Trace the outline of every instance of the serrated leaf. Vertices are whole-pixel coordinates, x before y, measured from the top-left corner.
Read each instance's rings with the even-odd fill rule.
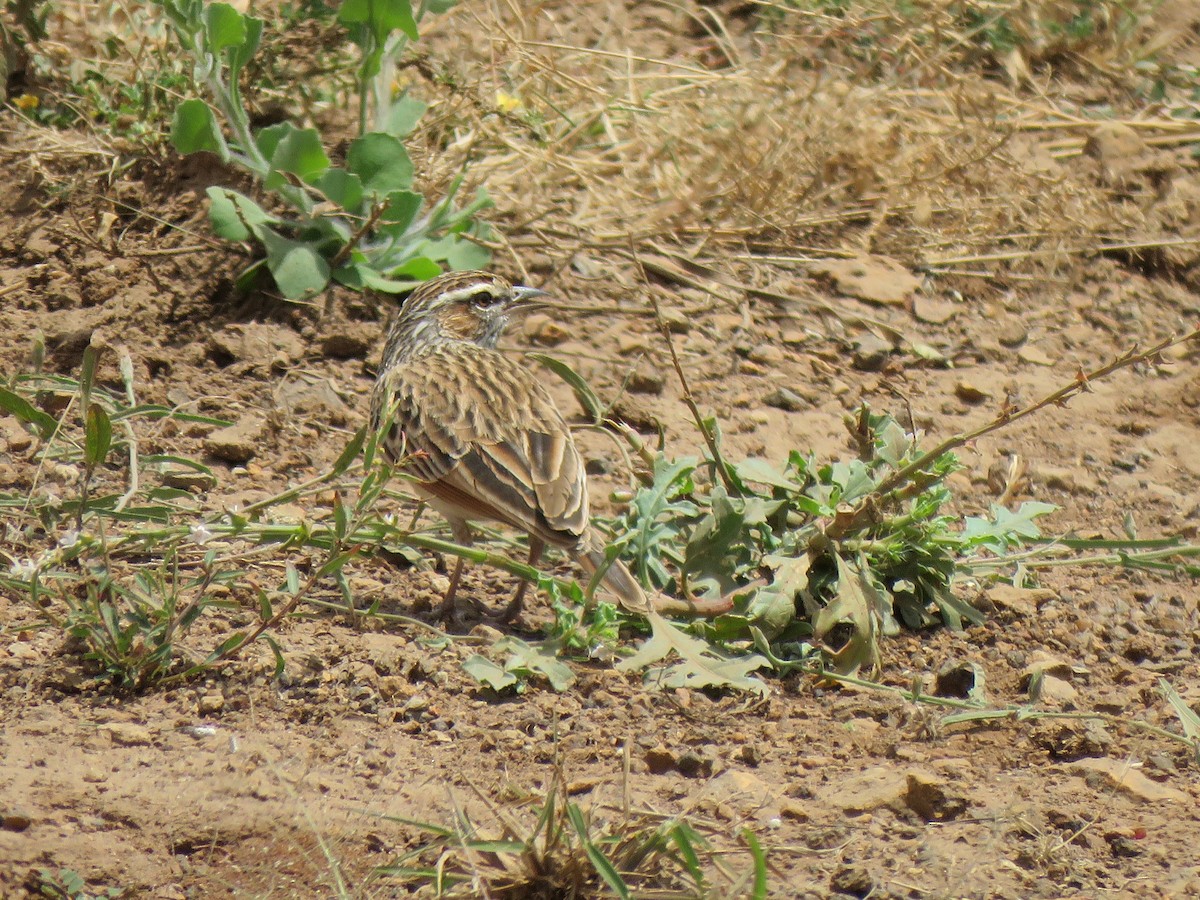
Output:
[[[496,650],[510,652],[510,658],[505,662],[504,669],[510,673],[519,673],[523,671],[544,675],[556,692],[566,691],[576,680],[574,672],[558,658],[555,645],[549,642],[536,643],[532,644],[517,638],[509,636],[497,642]]]
[[[813,622],[814,637],[821,642],[839,625],[850,625],[854,631],[842,646],[835,648],[827,647],[827,654],[833,671],[845,675],[852,675],[865,666],[873,674],[880,666],[880,657],[877,639],[878,616],[868,590],[873,591],[858,564],[847,561],[840,555],[835,555],[838,573],[837,593],[832,601],[818,613]]]
[[[322,290],[327,286],[330,276],[329,264],[310,245],[285,238],[266,226],[257,226],[255,233],[266,249],[268,267],[280,291],[286,298],[294,300],[304,299]]]
[[[473,654],[462,663],[463,670],[478,682],[498,692],[502,691],[517,684],[518,678],[514,675],[481,654]]]
[[[998,505],[991,506],[992,518],[966,517],[961,537],[965,546],[985,546],[1001,550],[1020,542],[1021,538],[1032,539],[1040,537],[1040,531],[1032,520],[1056,510],[1056,505],[1035,501],[1025,501],[1015,512]]]
[[[646,673],[646,683],[653,686],[698,688],[705,687],[722,687],[739,689],[765,695],[769,690],[767,684],[749,674],[769,664],[766,658],[757,654],[738,657],[727,656],[702,639],[689,635],[657,613],[651,612],[647,617],[652,629],[651,637],[642,644],[634,655],[616,664],[616,670],[625,672],[642,670],[673,655],[678,656],[678,662]]]
[[[397,191],[406,191],[411,187],[414,168],[406,150],[399,140],[389,134],[370,132],[352,142],[347,153],[347,169],[361,179],[364,188],[368,193],[381,198]]]
[[[215,152],[223,158],[227,158],[228,150],[212,109],[203,100],[189,99],[178,105],[174,112],[170,136],[172,144],[179,153],[185,155],[200,151]]]

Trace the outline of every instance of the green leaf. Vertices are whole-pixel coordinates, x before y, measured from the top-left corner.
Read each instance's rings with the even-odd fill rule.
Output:
[[[264,24],[262,19],[244,14],[243,19],[246,31],[245,39],[238,45],[230,47],[226,55],[229,62],[230,72],[230,77],[235,83],[238,75],[247,62],[251,59],[258,48]]]
[[[751,676],[751,672],[768,665],[768,659],[758,654],[736,657],[727,656],[703,640],[687,634],[657,613],[651,612],[648,616],[652,630],[652,637],[644,642],[634,655],[618,663],[615,668],[619,671],[638,671],[675,653],[681,661],[670,667],[665,666],[646,672],[645,681],[649,686],[674,688],[729,687],[765,695],[768,691],[767,685],[760,680]]]
[[[327,286],[330,275],[329,265],[311,246],[285,238],[266,226],[258,226],[254,231],[264,245],[267,253],[267,264],[281,293],[287,298],[293,300],[303,299],[322,290]]]
[[[413,165],[402,143],[392,135],[373,132],[365,134],[351,143],[347,156],[347,169],[361,179],[365,190],[377,197],[384,197],[395,191],[406,191],[411,187],[413,176]]]
[[[532,353],[528,357],[542,364],[571,387],[577,399],[584,408],[594,424],[601,424],[605,411],[605,407],[584,378],[576,372],[567,364],[553,357],[544,354]]]
[[[272,677],[279,678],[284,672],[286,665],[285,660],[280,646],[276,640],[268,634],[264,634],[263,637],[272,651],[275,660],[275,664]]]
[[[462,663],[463,670],[478,682],[498,692],[502,691],[517,684],[519,679],[514,675],[481,654],[473,654]]]
[[[1185,736],[1194,742],[1200,747],[1200,716],[1194,711],[1165,678],[1160,678],[1158,688],[1163,697],[1167,700],[1179,719]]]
[[[205,34],[209,52],[215,56],[220,54],[225,48],[240,46],[246,41],[247,35],[246,23],[242,14],[227,3],[216,2],[208,5],[205,11]]]
[[[586,819],[576,803],[567,803],[566,810],[568,817],[592,866],[603,881],[622,900],[631,900],[632,896],[627,885],[612,862],[593,842],[589,833]]]
[[[879,616],[877,612],[873,589],[859,564],[845,560],[840,554],[835,554],[838,574],[837,594],[827,607],[821,610],[813,620],[813,635],[820,642],[839,625],[850,625],[853,630],[848,639],[839,647],[826,647],[832,670],[844,675],[852,675],[865,666],[873,672],[879,668],[880,658],[877,638]]]
[[[276,190],[288,182],[280,173],[291,173],[307,183],[313,183],[329,169],[330,161],[322,146],[319,133],[313,128],[299,129],[289,123],[283,123],[263,131],[272,131],[265,141],[261,137],[258,141],[261,150],[265,146],[271,146],[269,158],[272,169],[264,181],[264,187],[268,190]]]
[[[354,434],[346,447],[335,462],[332,471],[331,475],[342,475],[357,458],[361,452],[364,444],[369,426],[363,424]]]
[[[471,241],[463,239],[456,239],[451,246],[445,258],[451,269],[457,271],[470,271],[487,267],[491,261],[491,251]]]
[[[208,151],[216,153],[224,159],[228,158],[228,148],[218,126],[213,111],[203,100],[191,99],[185,101],[177,106],[173,118],[170,137],[173,145],[178,152],[185,155],[200,151]]]
[[[380,217],[380,221],[389,225],[379,230],[391,235],[400,236],[409,228],[419,212],[424,202],[424,198],[421,194],[410,191],[393,191],[387,195],[387,206]]]
[[[515,674],[521,674],[525,672],[540,674],[546,677],[555,691],[560,692],[567,690],[576,680],[576,676],[569,667],[557,657],[557,645],[549,641],[532,644],[515,637],[509,636],[497,641],[495,649],[512,653],[504,666],[505,671]]]
[[[393,102],[387,114],[384,127],[387,132],[398,139],[402,139],[408,136],[414,129],[427,110],[429,105],[415,98],[405,95]]]
[[[314,182],[314,186],[327,198],[347,212],[354,213],[361,211],[364,196],[363,186],[359,177],[340,168],[329,168]]]
[[[768,893],[768,874],[766,856],[757,838],[750,829],[743,829],[741,834],[749,847],[754,864],[754,873],[753,884],[750,896],[754,900],[766,900]]]
[[[416,41],[419,37],[416,23],[409,0],[344,0],[339,11],[338,22],[344,25],[367,25],[381,46],[392,31],[399,29],[411,40]]]
[[[238,192],[223,187],[209,187],[206,192],[210,202],[209,216],[214,232],[220,237],[234,241],[245,241],[250,239],[256,226],[277,222],[277,220],[266,212],[256,203]]]
[[[1034,539],[1040,537],[1040,531],[1032,520],[1056,510],[1056,505],[1035,501],[1025,501],[1014,513],[997,504],[991,507],[992,520],[975,517],[966,517],[961,537],[965,546],[987,546],[993,549],[1003,550],[1020,543],[1022,539]]]
[[[86,417],[84,464],[89,472],[103,462],[111,446],[112,426],[108,416],[104,409],[99,404],[93,403],[88,406]]]
[[[22,422],[34,426],[43,440],[49,437],[59,427],[56,419],[43,411],[36,408],[26,400],[18,395],[4,388],[0,388],[0,409],[13,415]]]

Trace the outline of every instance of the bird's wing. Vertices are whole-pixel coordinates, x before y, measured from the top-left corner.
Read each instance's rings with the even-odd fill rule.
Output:
[[[394,422],[384,439],[384,450],[394,459],[409,458],[406,469],[432,496],[463,511],[470,518],[496,520],[524,530],[554,545],[574,545],[587,529],[589,513],[585,469],[566,424],[546,390],[524,366],[496,352],[471,345],[451,345],[409,360],[382,375],[372,402],[376,423],[392,409]]]

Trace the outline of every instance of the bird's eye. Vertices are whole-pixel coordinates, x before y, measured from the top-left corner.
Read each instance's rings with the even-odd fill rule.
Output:
[[[472,295],[469,299],[472,305],[478,309],[486,309],[498,304],[498,298],[490,292],[486,291],[481,291]]]

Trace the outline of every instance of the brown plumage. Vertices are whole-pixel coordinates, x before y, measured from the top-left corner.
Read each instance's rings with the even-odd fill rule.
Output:
[[[413,477],[431,505],[447,518],[459,543],[470,543],[469,521],[494,520],[529,534],[531,564],[537,562],[546,544],[564,549],[592,574],[605,565],[603,543],[590,527],[586,472],[567,425],[542,383],[521,364],[494,350],[512,311],[543,295],[541,291],[513,285],[497,276],[481,272],[448,273],[420,286],[408,297],[390,331],[372,401],[372,427],[385,428],[382,447],[391,460],[409,459],[405,472]],[[645,592],[619,560],[606,569],[601,583],[626,607],[642,612],[650,608]],[[440,612],[444,616],[451,614],[463,564],[459,558]],[[520,613],[526,585],[524,581],[500,617],[507,622]]]

